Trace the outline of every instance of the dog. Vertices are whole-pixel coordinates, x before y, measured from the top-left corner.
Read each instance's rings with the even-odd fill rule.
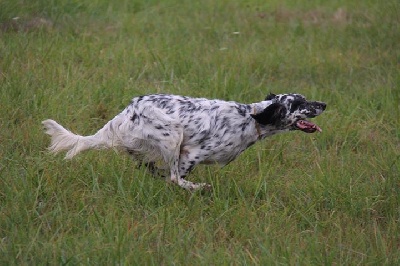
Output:
[[[307,133],[322,132],[321,128],[307,119],[320,115],[326,109],[326,103],[318,101],[307,101],[303,95],[297,94],[269,94],[264,101],[250,104],[244,104],[232,101],[214,100],[165,94],[154,94],[133,98],[128,106],[95,134],[90,136],[80,136],[69,131],[53,120],[49,119],[42,122],[46,134],[51,136],[50,152],[55,153],[62,151],[67,151],[65,158],[70,159],[82,151],[90,149],[99,149],[118,148],[124,150],[142,165],[146,166],[154,175],[163,169],[168,171],[167,181],[177,184],[181,187],[190,191],[212,188],[206,183],[195,183],[184,179],[196,165],[217,163],[224,167],[257,141],[276,134],[295,130],[299,130]]]

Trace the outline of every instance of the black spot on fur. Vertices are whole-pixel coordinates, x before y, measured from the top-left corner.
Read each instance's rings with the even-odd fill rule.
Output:
[[[266,101],[274,99],[276,96],[275,94],[271,93],[265,98]]]
[[[174,114],[176,112],[173,110],[169,110],[165,113],[169,115],[171,114]]]
[[[245,115],[246,117],[246,108],[244,108],[241,106],[236,106],[236,108],[239,114],[244,117]]]
[[[267,107],[260,113],[251,115],[259,124],[266,125],[279,125],[286,113],[286,109],[284,105],[279,103],[273,103]]]
[[[136,103],[138,103],[143,100],[144,96],[139,96],[137,99]]]
[[[131,118],[132,119],[130,119],[133,123],[137,118],[138,117],[136,113],[134,113]]]

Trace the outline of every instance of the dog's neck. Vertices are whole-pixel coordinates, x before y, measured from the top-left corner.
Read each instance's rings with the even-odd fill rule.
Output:
[[[256,114],[262,112],[265,108],[271,104],[272,104],[272,101],[268,100],[269,101],[264,101],[256,103],[251,104],[253,110],[253,114]],[[257,121],[253,121],[255,122],[255,126],[257,134],[257,140],[261,140],[263,137],[261,123],[260,125]]]
[[[254,120],[257,137],[257,140],[260,140],[272,135],[273,135],[289,131],[289,129],[284,129],[280,130],[268,125],[263,125]],[[258,103],[254,103],[250,105],[252,109],[252,113],[255,114],[262,112],[263,110],[273,103],[273,101],[269,100],[265,101],[259,102]]]
[[[259,123],[257,121],[253,121],[255,122],[255,126],[257,134],[257,138],[259,141],[262,137],[261,131],[261,127]],[[256,114],[257,112],[255,105],[253,108],[253,114]]]

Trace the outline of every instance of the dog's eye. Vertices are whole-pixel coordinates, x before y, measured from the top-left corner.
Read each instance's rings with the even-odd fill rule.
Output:
[[[304,102],[305,101],[295,100],[297,101],[293,101],[293,103],[292,103],[290,111],[293,112],[301,106]]]

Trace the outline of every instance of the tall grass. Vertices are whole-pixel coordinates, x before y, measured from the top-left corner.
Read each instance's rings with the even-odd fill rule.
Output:
[[[216,1],[87,1],[1,1],[0,8],[0,260],[3,264],[198,264],[208,265],[231,264],[298,264],[305,265],[338,264],[362,264],[399,265],[400,173],[399,45],[400,5],[397,1],[376,2],[372,1]],[[259,101],[268,93],[297,92],[328,103],[328,111],[314,120],[323,128],[323,133],[310,135],[297,132],[273,137],[255,145],[226,167],[200,167],[188,178],[213,184],[213,192],[192,194],[150,176],[145,169],[136,169],[130,159],[113,151],[104,152],[90,151],[68,162],[47,153],[48,138],[42,133],[40,121],[51,117],[80,134],[91,134],[124,108],[133,96],[158,92],[226,99],[249,103]]]

